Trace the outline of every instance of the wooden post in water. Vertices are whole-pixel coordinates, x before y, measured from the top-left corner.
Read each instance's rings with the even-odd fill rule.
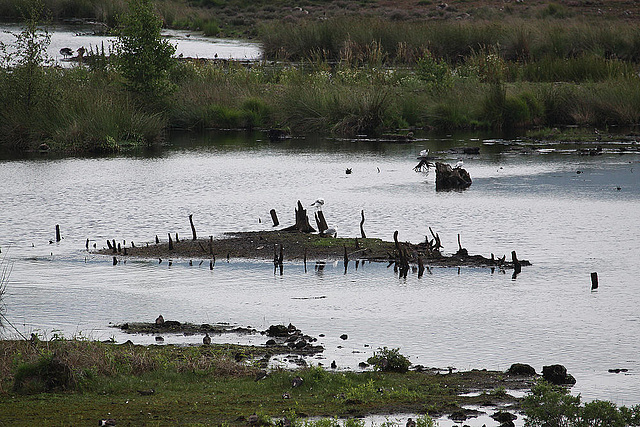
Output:
[[[175,242],[178,243],[179,243],[179,237],[177,232],[176,231],[175,238]]]
[[[398,232],[396,229],[393,236],[395,244],[395,248],[398,256],[401,256],[401,250],[400,245],[398,239]]]
[[[597,272],[592,272],[591,275],[591,290],[594,290],[598,288],[598,276]]]
[[[518,259],[515,251],[512,251],[511,256],[512,254],[512,260],[514,267],[514,275],[516,275],[520,273],[521,271],[521,265]]]
[[[172,250],[174,249],[172,238],[170,233],[168,233],[169,244],[169,248],[167,249]]]
[[[366,237],[363,227],[365,220],[364,210],[361,210],[361,219],[360,226],[361,236],[364,240]]]
[[[344,250],[344,261],[343,259],[344,265],[344,271],[345,275],[347,273],[348,263],[349,262],[347,249],[345,244],[344,246],[343,244]]]
[[[89,249],[89,240],[87,237],[86,241],[86,245],[85,245],[87,252]]]
[[[279,225],[279,222],[275,209],[271,209],[270,212],[273,224],[273,227],[275,227]]]
[[[60,226],[58,225],[55,226],[56,238],[56,242],[60,242],[61,241]]]
[[[197,240],[196,232],[193,221],[192,216],[193,218],[193,214],[190,214],[189,217],[190,225],[192,232],[192,240]]]
[[[423,261],[421,256],[418,256],[418,278],[421,278],[423,275],[425,269],[424,266]]]
[[[213,255],[213,237],[214,236],[210,235],[209,244],[209,253],[212,257]]]
[[[110,241],[110,240],[107,239],[106,241],[108,248],[108,249],[112,249],[112,245]]]
[[[155,237],[155,243],[158,244],[159,244],[159,239],[157,235]]]
[[[117,265],[117,259],[114,255],[113,257],[113,264],[114,266]]]

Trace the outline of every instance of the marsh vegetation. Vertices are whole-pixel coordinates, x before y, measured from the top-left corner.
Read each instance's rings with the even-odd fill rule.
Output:
[[[47,9],[37,4],[28,9],[23,32],[16,35],[16,55],[4,54],[0,75],[2,115],[2,146],[17,150],[33,150],[45,141],[49,148],[65,152],[111,152],[133,146],[143,146],[162,141],[166,131],[175,128],[197,130],[212,128],[248,129],[278,127],[294,133],[315,132],[340,136],[371,135],[411,128],[440,129],[488,129],[501,130],[572,126],[592,127],[633,126],[640,122],[640,90],[638,72],[640,29],[624,20],[610,20],[600,25],[573,18],[515,17],[499,22],[479,20],[414,20],[398,21],[369,16],[295,20],[266,20],[254,28],[264,47],[265,61],[246,64],[221,61],[177,61],[170,44],[158,36],[163,21],[153,10],[162,10],[162,3],[132,1],[128,12],[112,27],[119,36],[114,55],[108,56],[104,50],[89,52],[83,64],[69,69],[51,68],[44,52],[49,37],[43,22]]]

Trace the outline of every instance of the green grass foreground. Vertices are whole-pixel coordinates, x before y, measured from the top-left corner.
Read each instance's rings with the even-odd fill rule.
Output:
[[[331,372],[317,366],[291,371],[277,369],[264,378],[256,381],[259,368],[251,363],[251,355],[260,355],[260,348],[221,345],[180,347],[120,345],[82,340],[55,339],[51,341],[0,341],[0,424],[13,426],[46,425],[93,425],[100,419],[111,418],[116,420],[118,425],[246,425],[249,416],[255,412],[264,419],[298,416],[346,417],[407,412],[427,414],[449,413],[460,409],[461,403],[516,402],[504,390],[508,375],[499,372],[475,371],[442,375],[429,371],[400,373],[386,372]],[[459,397],[459,393],[478,389],[487,391],[476,397]],[[234,356],[239,351],[246,352],[248,362],[237,363]],[[291,380],[300,376],[304,381],[295,388]]]

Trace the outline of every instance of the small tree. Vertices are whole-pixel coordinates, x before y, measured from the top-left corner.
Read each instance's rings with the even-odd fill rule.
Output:
[[[117,57],[117,66],[130,90],[139,94],[148,99],[159,98],[170,92],[171,86],[169,79],[169,73],[175,62],[173,55],[175,51],[175,46],[161,36],[161,30],[162,22],[154,13],[151,0],[128,0],[129,11],[121,19],[121,28],[115,46]]]
[[[0,46],[0,62],[2,66],[0,77],[0,140],[8,141],[15,148],[20,148],[32,140],[40,139],[39,133],[46,125],[37,117],[44,111],[48,117],[51,111],[55,111],[55,103],[57,99],[57,93],[51,86],[51,75],[56,73],[48,68],[52,61],[46,52],[50,42],[50,35],[47,29],[45,8],[41,0],[29,0],[23,12],[24,20],[22,31],[12,35],[16,38],[12,49],[8,49],[5,45]]]

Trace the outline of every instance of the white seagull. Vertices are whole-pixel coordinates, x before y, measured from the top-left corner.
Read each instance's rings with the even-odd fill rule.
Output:
[[[429,151],[429,149],[424,149],[420,151],[419,156],[420,157],[428,157]]]
[[[333,226],[335,227],[330,227],[321,234],[324,236],[335,238],[337,237],[337,227]]]
[[[319,198],[314,202],[309,206],[315,207],[317,210],[321,210],[325,202],[323,198]]]
[[[463,162],[460,158],[460,161],[459,159],[455,166],[455,169],[459,169],[462,168],[463,164]]]

